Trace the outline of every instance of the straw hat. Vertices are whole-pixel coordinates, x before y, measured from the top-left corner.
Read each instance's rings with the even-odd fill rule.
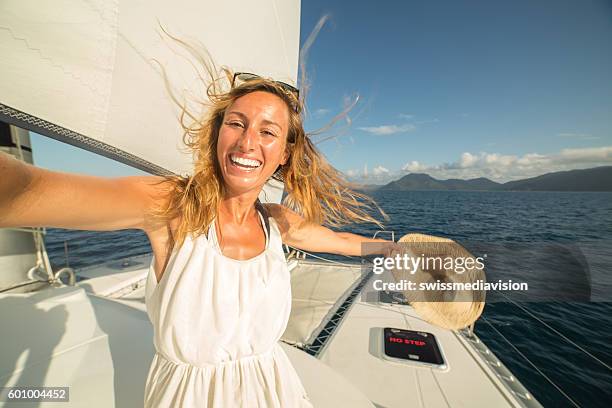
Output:
[[[469,326],[477,320],[483,311],[485,303],[485,290],[442,291],[436,290],[434,291],[404,291],[404,295],[419,316],[428,322],[447,329],[459,329]],[[468,258],[477,259],[461,245],[450,239],[417,233],[412,233],[403,236],[397,243],[416,257],[427,257],[445,259]],[[431,263],[424,268],[420,266],[412,276],[407,270],[393,270],[392,274],[396,280],[405,279],[415,282],[418,286],[419,282],[455,282],[472,283],[480,280],[485,281],[485,272],[483,268],[469,267],[450,269],[449,264],[443,265]],[[457,274],[457,270],[464,271]]]

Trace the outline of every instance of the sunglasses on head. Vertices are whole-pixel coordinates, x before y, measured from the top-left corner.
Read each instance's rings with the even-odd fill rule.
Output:
[[[257,79],[261,79],[262,77],[256,74],[244,72],[238,72],[234,74],[232,82],[232,88],[236,85],[237,80],[241,82],[246,82]],[[299,99],[299,90],[295,87],[291,85],[281,81],[273,81],[279,85],[286,90],[292,93]]]

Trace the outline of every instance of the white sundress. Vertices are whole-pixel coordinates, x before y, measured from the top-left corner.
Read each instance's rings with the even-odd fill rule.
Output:
[[[248,260],[237,260],[224,256],[219,247],[213,222],[208,229],[208,240],[204,234],[195,238],[188,236],[180,248],[173,250],[161,280],[157,283],[152,260],[147,280],[145,298],[147,313],[154,327],[154,345],[156,351],[147,376],[144,400],[144,407],[201,407],[220,408],[243,407],[309,407],[313,407],[293,366],[278,342],[286,327],[291,309],[290,275],[282,249],[281,235],[274,219],[269,216],[267,224],[259,211],[260,218],[266,232],[266,248],[262,253]]]

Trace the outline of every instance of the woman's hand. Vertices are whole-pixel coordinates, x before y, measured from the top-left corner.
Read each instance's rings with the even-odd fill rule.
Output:
[[[405,253],[405,248],[401,246],[401,245],[397,243],[392,241],[387,241],[389,242],[382,247],[384,257],[389,258],[393,258],[397,255],[402,255],[404,251]]]

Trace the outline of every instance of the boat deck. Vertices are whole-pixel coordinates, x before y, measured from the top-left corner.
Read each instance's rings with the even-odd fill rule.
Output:
[[[457,332],[436,327],[422,320],[409,305],[367,301],[356,295],[366,279],[360,264],[342,264],[306,259],[293,259],[288,261],[291,273],[293,306],[289,323],[282,340],[315,356],[358,389],[377,407],[401,407],[408,401],[422,407],[492,407],[536,407],[541,406],[522,385],[476,336],[465,331]],[[144,289],[150,256],[141,256],[121,264],[115,263],[110,266],[120,272],[111,274],[106,266],[80,271],[79,276],[90,278],[78,283],[87,290],[144,311]],[[411,361],[404,362],[390,361],[384,358],[382,337],[384,327],[412,330],[434,334],[446,362],[444,367],[430,366]]]
[[[410,305],[389,303],[366,299],[359,294],[362,285],[367,286],[367,281],[372,278],[358,263],[351,267],[301,259],[292,270],[292,286],[294,294],[294,309],[284,338],[316,355],[320,359],[354,384],[378,407],[402,407],[410,400],[418,407],[514,407],[518,406],[535,407],[541,406],[477,336],[464,331],[456,332],[435,326],[421,319]],[[411,330],[433,334],[437,340],[446,362],[445,367],[434,367],[411,361],[395,362],[384,358],[383,331],[385,327]],[[314,327],[313,333],[304,333],[304,327]],[[345,292],[337,296],[341,285]],[[329,305],[333,299],[337,299],[333,305]]]
[[[359,294],[370,273],[363,273],[360,264],[342,264],[304,259],[289,259],[288,263],[291,275],[293,308],[281,343],[297,371],[315,407],[403,407],[407,405],[423,407],[537,407],[541,406],[476,336],[435,327],[420,319],[410,306],[361,299]],[[77,286],[50,287],[36,292],[0,295],[4,307],[0,309],[0,321],[3,331],[13,334],[4,339],[0,362],[0,379],[5,387],[21,385],[70,386],[70,406],[127,407],[142,405],[144,384],[154,352],[152,326],[146,314],[144,295],[151,257],[144,255],[116,262],[111,262],[78,271]],[[435,336],[446,362],[445,366],[430,366],[414,361],[389,361],[383,354],[382,330],[386,327],[431,333]],[[24,406],[51,406],[55,403],[24,403]]]

